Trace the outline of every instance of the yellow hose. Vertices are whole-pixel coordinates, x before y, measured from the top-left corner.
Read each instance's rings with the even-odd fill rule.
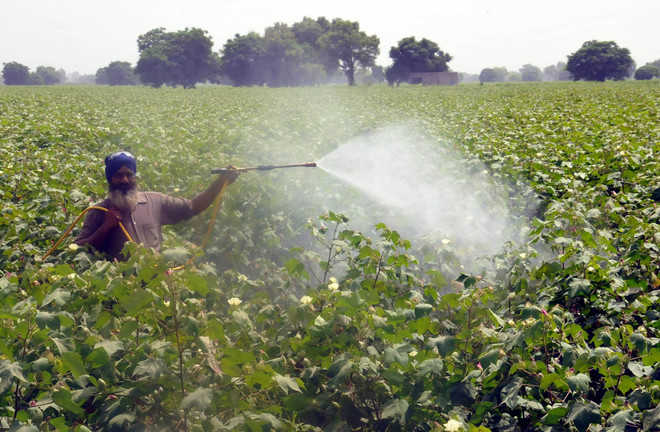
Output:
[[[106,212],[110,210],[99,206],[90,206],[81,212],[81,213],[74,221],[65,232],[59,239],[46,253],[41,260],[43,261],[61,244],[64,239],[68,236],[75,226],[87,212],[94,209]],[[121,221],[118,221],[119,225],[126,237],[130,241],[134,241],[130,235]]]
[[[226,181],[222,184],[221,188],[216,197],[213,204],[214,205],[211,218],[205,235],[202,241],[201,249],[204,250],[207,244],[219,210],[221,199],[228,182]],[[41,259],[43,261],[54,251],[71,232],[75,226],[87,212],[94,209],[108,212],[108,209],[98,206],[90,206],[81,212],[81,213],[74,221],[60,238],[47,252]],[[171,272],[180,270],[193,263],[194,257],[193,255],[184,265],[168,269]],[[118,221],[119,225],[128,240],[133,242],[132,238],[125,228],[121,221]]]

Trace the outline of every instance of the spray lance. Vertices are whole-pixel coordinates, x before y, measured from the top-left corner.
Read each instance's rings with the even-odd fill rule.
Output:
[[[222,168],[210,170],[212,174],[221,174],[237,172],[256,171],[266,171],[276,169],[284,168],[307,167],[317,167],[316,162],[309,162],[305,163],[294,164],[278,165],[262,165],[253,167],[237,168],[232,169],[230,168]]]

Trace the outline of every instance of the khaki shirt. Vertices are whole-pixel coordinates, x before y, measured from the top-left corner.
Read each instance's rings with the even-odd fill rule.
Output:
[[[138,200],[136,208],[133,212],[122,211],[122,223],[135,242],[159,250],[162,240],[162,234],[161,229],[162,225],[174,224],[187,219],[195,215],[191,200],[172,197],[158,192],[138,192]],[[100,251],[114,257],[118,257],[127,239],[120,226],[116,226],[108,234],[104,244]],[[105,212],[92,209],[87,214],[82,229],[76,239],[81,240],[93,234],[103,223],[105,216]],[[94,205],[105,208],[111,207],[110,200],[106,200]]]

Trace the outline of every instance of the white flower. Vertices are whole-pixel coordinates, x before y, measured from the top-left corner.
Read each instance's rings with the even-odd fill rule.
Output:
[[[527,258],[527,254],[525,253],[520,253],[519,256],[521,259],[525,259]]]
[[[314,322],[314,325],[318,327],[326,326],[327,322],[321,315],[317,316]]]
[[[418,353],[418,352],[414,350],[412,351],[407,354],[411,357],[415,357]]]
[[[69,244],[68,248],[73,251],[75,251],[79,249],[79,245],[75,243],[70,243],[72,244]]]
[[[449,432],[454,432],[459,431],[463,429],[463,424],[457,420],[451,419],[444,425],[444,429]]]
[[[336,278],[334,277],[330,277],[329,280],[330,283],[336,283],[338,282]]]
[[[328,289],[332,291],[337,291],[339,288],[339,284],[337,282],[333,282],[329,284],[328,285]]]
[[[446,238],[441,240],[442,244],[447,245],[452,242],[451,241],[451,240]]]
[[[244,282],[248,280],[248,278],[247,276],[243,274],[239,274],[237,278],[239,282]]]
[[[243,301],[239,298],[237,297],[233,297],[227,300],[227,301],[229,305],[234,306],[239,306],[242,302]]]
[[[300,298],[300,301],[301,303],[306,305],[312,303],[313,299],[312,297],[308,296],[304,296]]]
[[[76,273],[71,273],[66,276],[71,280],[75,280],[76,278]]]

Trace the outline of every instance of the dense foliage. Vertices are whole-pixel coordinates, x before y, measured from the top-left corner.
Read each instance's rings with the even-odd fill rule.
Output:
[[[140,55],[135,71],[143,83],[156,87],[164,85],[173,86],[181,85],[185,88],[194,88],[196,84],[200,82],[213,81],[219,75],[219,60],[217,55],[212,51],[213,43],[211,38],[205,30],[194,28],[187,29],[175,32],[167,32],[162,28],[156,28],[138,37],[138,47]]]
[[[95,77],[95,83],[103,85],[135,85],[139,83],[139,80],[129,62],[117,61],[113,61],[106,66],[97,70]]]
[[[616,42],[610,41],[600,41],[592,40],[584,42],[580,49],[568,56],[568,60],[566,68],[572,75],[574,80],[603,81],[607,79],[621,80],[630,76],[634,68],[634,62],[631,57],[628,49],[619,47]]]
[[[388,87],[291,89],[200,88],[194,93],[178,89],[108,88],[0,88],[0,341],[0,423],[15,430],[494,430],[657,430],[660,426],[659,207],[651,193],[658,188],[660,88],[657,81],[641,82],[502,85],[443,88]],[[491,272],[461,274],[452,242],[415,243],[401,238],[395,220],[386,227],[361,193],[318,170],[244,174],[228,191],[211,243],[196,265],[174,273],[167,270],[193,253],[207,226],[205,215],[167,231],[162,255],[133,246],[127,263],[107,263],[83,248],[65,246],[44,263],[38,259],[80,211],[105,193],[102,156],[122,146],[138,155],[140,182],[145,188],[191,197],[209,182],[208,171],[217,166],[315,160],[355,136],[399,122],[412,122],[433,143],[450,142],[466,159],[457,169],[475,176],[486,170],[496,187],[510,195],[510,206],[524,208],[538,196],[542,204],[528,220],[530,238],[491,257]],[[376,230],[359,232],[352,224],[365,216]],[[519,195],[530,186],[534,196]]]
[[[452,59],[451,55],[440,50],[436,43],[425,38],[417,42],[414,36],[411,36],[398,41],[398,45],[390,49],[389,55],[393,63],[386,71],[387,80],[390,85],[407,81],[410,73],[415,72],[444,72],[448,70],[448,62]]]
[[[221,57],[222,71],[236,85],[267,85],[272,87],[287,86],[312,85],[326,82],[339,70],[344,74],[349,85],[355,84],[355,74],[359,68],[371,68],[379,51],[379,39],[360,30],[359,23],[336,18],[330,22],[322,16],[315,20],[306,17],[301,21],[290,25],[278,23],[265,29],[263,36],[253,32],[243,35],[238,34],[226,42],[223,48]]]

